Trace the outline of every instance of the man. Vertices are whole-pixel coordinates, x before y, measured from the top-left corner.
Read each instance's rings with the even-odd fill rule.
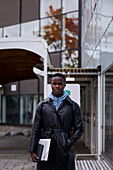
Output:
[[[79,107],[77,103],[71,100],[71,99],[68,95],[64,90],[64,89],[66,85],[65,80],[65,76],[59,73],[57,73],[52,76],[51,81],[51,85],[52,91],[48,98],[43,101],[39,103],[36,112],[36,114],[33,126],[31,139],[29,152],[31,153],[32,160],[37,163],[37,170],[75,170],[74,151],[74,145],[79,139],[83,133],[83,124],[81,116],[81,112]],[[35,154],[36,150],[37,144],[40,138],[50,138],[51,142],[49,154],[48,161],[39,161],[39,157]],[[73,128],[73,133],[72,131]]]

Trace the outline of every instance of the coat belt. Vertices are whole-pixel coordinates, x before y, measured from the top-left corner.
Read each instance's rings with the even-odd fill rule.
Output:
[[[68,132],[68,130],[61,129],[51,128],[47,128],[42,131],[46,131],[59,132]]]

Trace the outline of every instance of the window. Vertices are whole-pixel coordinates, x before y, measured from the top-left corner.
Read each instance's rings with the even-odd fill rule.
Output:
[[[63,23],[62,21],[63,25],[62,40],[62,49],[66,49],[64,48],[69,49],[78,48],[78,12],[74,13],[70,13],[65,15],[63,15]]]
[[[4,36],[5,38],[10,37],[19,37],[20,32],[19,31],[20,25],[12,25],[14,26],[9,26],[4,28]]]
[[[61,49],[61,15],[57,16],[55,16],[45,19],[41,20],[41,35],[47,42],[49,46],[49,50],[50,52],[54,51],[58,50],[57,51]]]
[[[39,22],[37,19],[36,21],[28,22],[21,24],[21,36],[24,37],[38,37],[39,35]]]
[[[59,14],[59,10],[61,14],[61,9],[60,11],[61,7],[61,0],[42,0],[40,1],[41,3],[41,7],[40,12],[41,10],[40,14],[41,12],[40,16],[41,18],[49,16],[48,15],[49,12],[51,16],[58,14]],[[50,12],[51,10],[51,14]]]
[[[35,116],[35,113],[38,100],[38,95],[21,95],[20,98],[20,124],[32,124]]]
[[[1,123],[13,124],[14,125],[24,124],[29,125],[27,124],[32,124],[35,116],[35,114],[37,103],[40,99],[41,101],[42,96],[40,95],[41,96],[35,95],[6,95],[8,96],[3,95],[2,98],[2,118]],[[38,98],[39,97],[41,98]]]
[[[18,124],[19,122],[19,113],[18,115],[19,107],[19,100],[18,95],[8,95],[10,96],[6,96],[6,122],[10,124]]]
[[[78,10],[78,0],[63,0],[63,13],[66,13],[72,11]]]
[[[81,3],[81,0],[80,1],[76,0],[31,0],[26,0],[20,1],[18,0],[18,2],[16,6],[18,10],[15,12],[16,14],[17,25],[10,26],[2,28],[3,32],[0,29],[1,37],[4,33],[4,37],[20,37],[18,36],[27,37],[38,37],[40,36],[45,39],[48,45],[50,54],[51,53],[62,53],[63,55],[59,56],[62,57],[60,61],[64,61],[64,56],[63,52],[61,51],[68,50],[82,50],[80,49],[81,47],[79,41],[80,41],[79,37],[79,33],[81,28],[78,29],[79,23],[79,3]],[[7,14],[7,8],[5,4],[7,4],[2,2],[3,7],[1,8],[5,8],[6,16]],[[9,8],[10,6],[10,10],[14,8],[14,4],[13,6],[10,2]],[[71,65],[68,64],[67,66],[72,67],[72,64],[74,68],[74,64],[71,63]],[[80,57],[81,59],[80,52],[79,54],[79,58],[77,56],[78,61]],[[59,64],[63,66],[64,68],[66,64]],[[52,64],[54,67],[56,64],[54,65],[53,60]],[[75,68],[79,66],[75,65]],[[71,55],[70,58],[72,57]],[[77,64],[78,62],[75,63]],[[80,62],[78,63],[81,64]]]
[[[113,164],[113,65],[105,74],[105,137],[104,141],[105,139],[104,153],[111,161]]]
[[[62,67],[64,68],[68,67],[73,68],[77,68],[78,66],[78,51],[76,50],[69,50],[62,52]]]

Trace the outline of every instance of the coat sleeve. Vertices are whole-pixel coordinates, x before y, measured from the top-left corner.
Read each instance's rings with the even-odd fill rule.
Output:
[[[77,143],[77,142],[82,135],[84,131],[83,120],[82,119],[81,110],[78,104],[74,102],[73,103],[73,118],[74,120],[73,121],[74,131],[70,138],[69,138],[67,142],[68,142],[67,145],[69,146],[73,144]]]
[[[37,107],[34,121],[32,129],[31,140],[30,141],[29,152],[31,152],[35,153],[37,145],[37,144],[40,138],[41,128],[41,115],[42,103],[39,103]]]

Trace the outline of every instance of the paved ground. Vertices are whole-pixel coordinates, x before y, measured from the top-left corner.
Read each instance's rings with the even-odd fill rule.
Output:
[[[36,163],[33,163],[31,160],[30,156],[28,152],[28,147],[30,139],[30,138],[23,135],[18,135],[16,136],[5,136],[1,138],[0,139],[0,170],[36,170]]]
[[[0,138],[0,170],[36,170],[36,163],[33,163],[31,160],[30,156],[28,152],[28,148],[30,140],[30,137],[27,137],[23,135],[17,135],[15,136],[5,136]],[[75,145],[75,153],[89,153],[87,149],[84,145],[82,141],[80,141],[79,144]]]
[[[30,139],[30,137],[27,137],[23,135],[10,136],[10,135],[8,136],[0,137],[0,170],[36,170],[36,163],[33,163],[31,160],[30,154],[29,154],[28,150]],[[82,139],[75,145],[75,154],[88,154],[89,152],[87,148],[86,148]],[[88,159],[94,159],[90,157],[89,157]]]

